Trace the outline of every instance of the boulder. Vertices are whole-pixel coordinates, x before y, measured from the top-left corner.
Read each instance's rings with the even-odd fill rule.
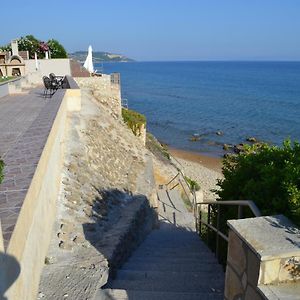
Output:
[[[223,136],[225,134],[221,131],[216,131],[216,135],[221,136]]]

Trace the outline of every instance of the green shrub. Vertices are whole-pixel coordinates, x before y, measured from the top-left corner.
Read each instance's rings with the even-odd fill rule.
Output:
[[[192,191],[198,191],[200,190],[200,186],[197,182],[186,176],[184,176],[186,181],[187,182],[189,186]]]
[[[244,151],[237,155],[226,157],[223,161],[223,171],[224,179],[217,182],[220,189],[215,191],[221,201],[232,200],[253,200],[263,215],[268,215],[283,214],[292,220],[296,225],[300,226],[300,145],[297,141],[292,144],[290,140],[286,140],[281,147],[264,144],[257,144],[250,146],[245,146]],[[238,218],[238,206],[220,206],[220,217],[219,222],[221,232],[227,235],[228,231],[227,220]],[[216,242],[216,234],[210,229],[203,225],[201,236],[211,249],[215,252]],[[219,240],[219,260],[225,267],[227,254],[227,245],[221,237]],[[210,222],[215,228],[217,225],[217,206],[212,204]],[[248,207],[243,207],[243,217],[253,217],[253,214]]]
[[[68,57],[67,53],[65,49],[58,41],[54,39],[50,39],[47,43],[47,44],[49,47],[51,54],[51,58],[66,58]]]
[[[132,110],[122,108],[122,116],[124,121],[133,132],[136,136],[140,136],[141,132],[142,125],[146,126],[146,118],[144,115]]]
[[[4,163],[1,159],[0,157],[0,185],[1,183],[2,182],[4,177],[3,174],[4,167]]]
[[[297,141],[292,144],[290,140],[286,140],[281,147],[264,144],[255,145],[246,147],[244,153],[224,159],[223,164],[223,169],[224,179],[218,182],[220,190],[216,192],[219,196],[221,200],[253,200],[261,211],[263,215],[283,214],[292,220],[295,224],[300,225],[300,145]]]

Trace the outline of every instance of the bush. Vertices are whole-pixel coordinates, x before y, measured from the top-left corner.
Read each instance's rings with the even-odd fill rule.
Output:
[[[297,141],[292,144],[290,140],[286,140],[281,147],[264,144],[260,144],[246,147],[244,153],[224,159],[223,168],[224,180],[220,180],[218,183],[220,190],[215,192],[219,195],[220,200],[253,200],[260,210],[263,215],[283,214],[292,220],[296,225],[300,225],[300,145]]]
[[[53,39],[52,39],[48,41],[47,44],[49,47],[51,54],[51,58],[66,58],[68,57],[67,53],[65,49],[57,40]]]
[[[1,183],[2,182],[4,177],[3,174],[4,167],[4,163],[1,159],[0,157],[0,185]]]
[[[140,136],[141,132],[141,129],[142,125],[146,126],[146,117],[143,115],[135,111],[123,108],[122,111],[122,116],[124,121],[133,132],[136,136]]]
[[[186,176],[185,175],[185,180],[186,180],[189,186],[192,191],[199,191],[200,189],[200,185],[195,181]]]
[[[300,144],[296,142],[292,144],[290,140],[286,140],[282,147],[270,146],[266,144],[257,144],[250,146],[245,146],[244,151],[237,155],[226,157],[223,161],[223,171],[224,179],[217,182],[220,189],[215,191],[218,195],[220,201],[233,200],[253,200],[263,215],[268,215],[283,214],[292,220],[296,225],[300,226]],[[221,232],[227,235],[228,231],[227,220],[236,219],[238,215],[237,206],[220,206],[220,217],[219,222]],[[214,252],[216,248],[216,234],[210,229],[203,225],[201,235],[203,239]],[[227,244],[221,237],[219,240],[219,262],[226,266],[227,248]],[[217,228],[217,206],[212,204],[210,223]],[[243,212],[243,217],[253,217],[253,214],[249,208],[244,207]]]

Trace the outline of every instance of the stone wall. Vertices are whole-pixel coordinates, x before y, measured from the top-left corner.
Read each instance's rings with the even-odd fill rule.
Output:
[[[113,117],[117,118],[121,118],[122,107],[121,104],[121,88],[119,84],[112,83],[110,75],[102,74],[102,76],[98,77],[80,78],[82,77],[74,78],[80,86],[84,87],[84,89],[89,89],[93,95],[99,102],[107,107],[107,112],[109,112]]]
[[[234,299],[249,299],[253,300],[260,299],[278,299],[266,296],[264,292],[267,287],[275,285],[279,286],[291,281],[297,287],[300,283],[300,230],[295,227],[288,219],[281,215],[269,217],[262,217],[228,221],[229,228],[230,226],[225,287],[225,299],[229,300]]]

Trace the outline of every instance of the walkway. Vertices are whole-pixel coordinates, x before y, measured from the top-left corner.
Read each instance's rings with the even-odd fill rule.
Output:
[[[4,180],[0,186],[0,217],[5,249],[7,247],[25,197],[49,134],[50,131],[63,97],[64,91],[60,89],[51,99],[42,97],[42,88],[36,88],[26,94],[12,95],[0,98],[0,156],[5,163]]]
[[[157,300],[190,300],[223,299],[224,279],[224,273],[221,266],[217,262],[213,254],[199,238],[194,230],[194,226],[193,215],[187,211],[180,196],[178,191],[174,190],[167,192],[163,189],[158,192],[160,205],[159,209],[160,213],[160,229],[152,231],[143,243],[133,254],[126,264],[118,271],[116,279],[108,283],[103,295],[98,294],[96,298],[98,300],[102,299]]]

